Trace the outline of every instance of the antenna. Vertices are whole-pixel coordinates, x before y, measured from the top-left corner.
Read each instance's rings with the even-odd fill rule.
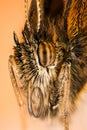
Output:
[[[37,15],[38,19],[37,26],[37,33],[39,31],[41,22],[41,5],[40,0],[36,0],[37,6]]]
[[[28,18],[28,12],[29,8],[28,4],[28,0],[24,0],[24,4],[25,14],[26,23],[29,30],[30,30],[30,26]]]

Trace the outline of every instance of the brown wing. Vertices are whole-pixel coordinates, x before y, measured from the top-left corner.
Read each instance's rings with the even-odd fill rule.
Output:
[[[87,37],[87,33],[86,30],[87,32],[87,0],[72,0],[68,14],[67,23],[68,27],[67,30],[69,39],[71,39],[78,35],[78,33],[82,32],[80,31],[85,31],[86,33],[86,35]]]
[[[83,89],[84,91],[84,86],[87,81],[87,0],[71,0],[71,2],[68,13],[67,18],[67,33],[69,40],[70,49],[71,53],[71,63],[72,61],[71,70],[72,77],[71,82],[72,82],[71,93],[72,97],[77,96],[80,91],[81,93]]]

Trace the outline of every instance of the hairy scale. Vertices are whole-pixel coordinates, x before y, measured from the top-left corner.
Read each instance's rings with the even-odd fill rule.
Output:
[[[51,119],[55,118],[59,118],[64,125],[64,130],[69,130],[69,125],[70,117],[75,109],[76,107],[76,102],[80,97],[80,93],[85,91],[85,87],[84,87],[87,82],[87,0],[63,0],[59,1],[55,0],[32,0],[30,6],[28,20],[29,26],[27,26],[27,22],[25,23],[24,30],[22,31],[24,42],[22,43],[18,40],[17,36],[14,32],[15,47],[14,45],[14,55],[9,57],[9,66],[10,76],[12,80],[12,84],[14,88],[19,104],[21,104],[21,101],[26,102],[30,114],[37,118],[43,118],[50,117]],[[22,86],[21,88],[17,83],[16,79],[17,77]]]

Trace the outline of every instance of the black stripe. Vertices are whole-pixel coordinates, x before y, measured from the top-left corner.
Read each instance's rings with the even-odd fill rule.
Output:
[[[49,53],[49,64],[50,66],[50,62],[51,62],[53,57],[52,56],[52,44],[50,43],[48,43]]]
[[[42,48],[42,62],[46,67],[47,63],[47,51],[46,47],[47,49],[46,44],[43,43],[42,46],[43,50]]]

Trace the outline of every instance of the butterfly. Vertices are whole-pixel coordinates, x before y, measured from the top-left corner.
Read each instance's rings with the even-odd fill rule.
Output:
[[[20,42],[15,32],[14,33],[14,37],[15,45],[13,49],[15,54],[9,56],[9,70],[12,83],[19,105],[26,104],[30,115],[34,116],[36,118],[46,119],[49,116],[51,119],[58,118],[63,122],[65,130],[69,130],[69,124],[70,118],[72,114],[76,108],[77,100],[80,100],[80,97],[85,90],[85,85],[87,82],[87,0],[60,0],[62,1],[54,0],[32,0],[30,6],[26,23],[25,22],[24,28],[22,32],[23,38],[23,42]]]

